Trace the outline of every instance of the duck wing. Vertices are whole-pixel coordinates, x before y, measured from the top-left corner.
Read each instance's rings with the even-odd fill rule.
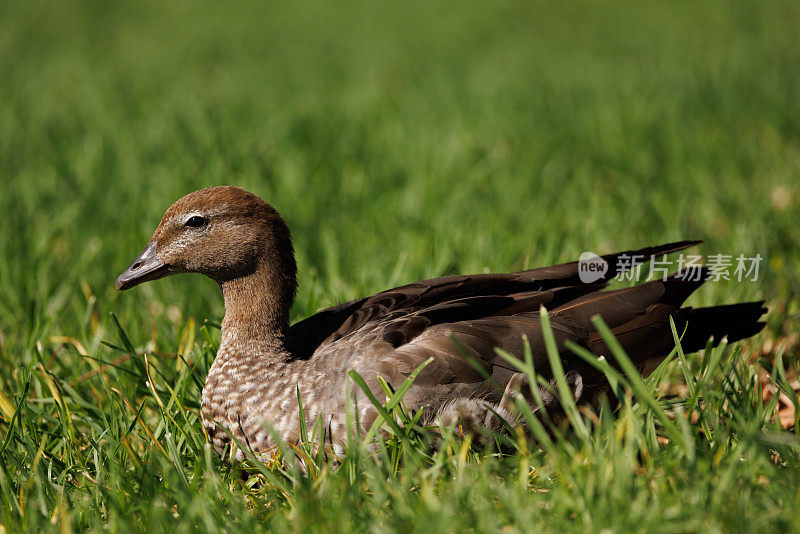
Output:
[[[640,264],[653,256],[681,250],[698,242],[682,242],[603,256],[609,267],[604,277],[592,284],[581,283],[576,262],[515,273],[443,277],[414,283],[331,308],[293,326],[287,340],[296,357],[300,346],[304,357],[316,359],[315,368],[325,382],[341,376],[342,370],[356,369],[374,393],[381,392],[377,377],[382,377],[395,387],[426,360],[431,359],[403,399],[411,410],[430,405],[435,415],[467,398],[502,404],[504,389],[514,383],[519,371],[494,351],[497,347],[522,359],[527,339],[537,373],[550,380],[551,372],[543,338],[540,313],[541,306],[549,310],[550,322],[565,372],[572,375],[575,398],[590,395],[608,387],[603,376],[565,348],[567,340],[579,344],[599,356],[610,354],[590,318],[600,315],[640,370],[663,358],[674,346],[669,320],[673,319],[679,332],[686,330],[682,346],[687,353],[703,348],[711,335],[718,341],[726,335],[730,342],[750,336],[762,329],[763,301],[695,310],[681,307],[686,298],[708,278],[708,269],[699,268],[620,290],[602,291],[609,279],[637,264],[629,258],[641,258]],[[367,425],[374,414],[366,410],[363,423]]]
[[[559,265],[505,274],[454,275],[425,280],[381,292],[370,297],[354,300],[322,311],[290,327],[286,341],[287,347],[296,358],[307,359],[317,352],[328,352],[340,339],[347,338],[352,344],[361,332],[365,337],[372,339],[377,326],[381,327],[380,337],[396,347],[408,341],[432,325],[503,314],[512,315],[537,309],[542,304],[552,309],[554,301],[559,303],[600,289],[610,279],[656,256],[679,251],[700,243],[700,241],[683,241],[601,256],[609,264],[606,273],[593,284],[583,284],[578,277],[579,261]]]
[[[504,389],[518,371],[494,350],[499,348],[521,359],[528,342],[536,371],[546,379],[552,378],[541,326],[540,306],[544,305],[549,311],[551,326],[565,373],[581,376],[576,383],[584,395],[606,389],[605,377],[565,348],[569,340],[600,356],[606,356],[613,365],[614,360],[590,319],[596,315],[602,317],[635,365],[644,370],[661,361],[675,346],[669,320],[674,320],[678,332],[685,332],[681,345],[686,353],[702,349],[712,336],[717,344],[725,336],[731,342],[754,335],[765,326],[759,319],[766,311],[762,301],[696,309],[680,307],[687,297],[708,278],[708,269],[701,268],[676,274],[664,280],[658,280],[619,290],[599,291],[597,287],[567,287],[502,297],[472,297],[430,307],[401,318],[381,320],[362,341],[342,339],[357,346],[357,368],[373,391],[379,391],[375,377],[381,376],[396,387],[416,368],[428,359],[433,358],[417,377],[405,400],[409,406],[443,406],[458,399],[477,398],[498,401]],[[494,310],[479,317],[487,309]]]

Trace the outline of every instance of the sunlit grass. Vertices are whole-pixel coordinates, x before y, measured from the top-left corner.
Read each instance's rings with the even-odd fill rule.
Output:
[[[405,4],[305,3],[291,5],[31,2],[0,6],[0,521],[7,532],[59,529],[162,530],[497,531],[618,531],[797,530],[800,481],[796,432],[781,430],[774,412],[779,396],[764,393],[764,373],[795,404],[800,276],[800,69],[799,14],[796,2],[606,3]],[[694,306],[765,298],[770,309],[765,332],[750,341],[687,356],[679,352],[644,382],[627,370],[623,353],[597,362],[613,383],[607,402],[588,410],[563,401],[571,417],[557,425],[523,412],[536,439],[510,432],[470,441],[441,428],[422,429],[399,401],[376,397],[393,423],[369,437],[384,439],[367,447],[355,438],[337,463],[319,454],[313,431],[304,450],[234,466],[220,460],[208,447],[198,418],[201,387],[215,353],[223,309],[216,285],[200,277],[173,277],[117,296],[112,280],[139,251],[171,201],[192,189],[225,183],[243,186],[268,200],[284,214],[293,230],[301,287],[292,316],[297,320],[326,306],[418,279],[446,274],[519,269],[573,260],[585,249],[600,253],[681,239],[705,239],[701,254],[761,254],[765,259],[758,282],[708,282],[689,302]],[[518,361],[535,384],[541,373]]]

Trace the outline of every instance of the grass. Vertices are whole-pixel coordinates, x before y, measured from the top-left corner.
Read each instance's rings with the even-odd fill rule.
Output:
[[[777,382],[794,380],[800,298],[800,70],[799,9],[795,2],[732,2],[405,3],[305,2],[284,6],[200,3],[31,2],[0,5],[0,405],[0,521],[7,532],[82,529],[178,531],[214,530],[377,531],[797,531],[800,481],[797,434],[780,430],[758,378],[763,363]],[[678,354],[649,381],[615,375],[619,405],[581,414],[587,432],[544,426],[536,443],[511,435],[512,455],[477,452],[455,436],[431,456],[414,430],[385,444],[389,454],[374,460],[355,442],[340,467],[320,463],[306,476],[270,465],[221,463],[207,447],[196,414],[203,377],[215,353],[223,304],[213,281],[179,276],[116,295],[112,280],[144,245],[163,211],[179,196],[198,187],[225,183],[244,186],[283,211],[294,233],[301,277],[295,320],[328,305],[421,278],[460,272],[505,271],[572,260],[585,250],[604,252],[684,238],[705,239],[703,252],[765,257],[758,283],[707,283],[690,302],[696,305],[765,298],[770,306],[767,331],[750,342],[693,355]]]

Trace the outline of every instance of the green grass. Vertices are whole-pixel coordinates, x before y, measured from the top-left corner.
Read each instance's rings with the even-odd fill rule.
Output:
[[[304,1],[285,7],[233,2],[31,2],[0,4],[0,521],[7,532],[73,529],[147,530],[444,531],[796,531],[800,522],[800,441],[770,420],[774,406],[761,402],[758,353],[776,377],[796,367],[800,271],[800,9],[796,2],[415,2],[402,4]],[[460,272],[505,271],[575,259],[584,250],[604,252],[681,239],[705,239],[703,252],[765,257],[759,281],[707,283],[690,301],[696,305],[765,298],[770,306],[767,331],[747,344],[675,360],[648,383],[619,377],[620,408],[583,414],[588,434],[559,427],[534,443],[510,438],[516,454],[477,453],[455,437],[431,458],[414,434],[388,441],[383,459],[370,458],[355,442],[341,466],[320,465],[307,475],[262,465],[225,466],[208,450],[196,415],[202,380],[215,351],[223,309],[217,286],[201,277],[175,277],[117,296],[112,280],[141,249],[169,203],[190,190],[214,184],[242,185],[277,206],[293,228],[301,284],[294,319],[331,304],[422,278]],[[695,424],[673,414],[698,411]]]

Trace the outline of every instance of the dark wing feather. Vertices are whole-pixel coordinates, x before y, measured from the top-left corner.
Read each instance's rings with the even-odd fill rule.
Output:
[[[373,328],[378,320],[388,326],[383,338],[396,348],[424,330],[424,321],[418,320],[404,322],[395,320],[428,309],[428,315],[420,314],[432,324],[465,320],[472,317],[487,317],[498,314],[511,315],[535,309],[540,305],[548,305],[549,290],[561,288],[564,298],[568,287],[576,297],[597,289],[606,281],[635,265],[648,261],[654,256],[679,251],[699,243],[701,241],[683,241],[664,245],[616,253],[602,256],[609,265],[608,273],[593,287],[579,282],[577,262],[507,274],[454,275],[426,280],[388,290],[366,298],[352,301],[320,312],[292,326],[288,332],[287,345],[292,354],[299,358],[308,358],[315,352],[345,337],[349,337],[366,327]]]
[[[603,387],[604,378],[564,348],[569,340],[588,348],[597,355],[610,355],[590,319],[599,314],[617,336],[623,347],[637,365],[644,366],[651,358],[664,357],[674,345],[668,321],[672,318],[680,325],[683,318],[681,303],[704,280],[705,272],[699,281],[687,281],[676,275],[664,281],[654,281],[615,291],[593,291],[570,301],[562,302],[552,299],[554,306],[550,307],[550,322],[565,370],[576,370],[582,375],[585,387]],[[404,371],[409,371],[431,356],[435,362],[416,378],[418,385],[441,386],[449,382],[483,388],[486,376],[491,376],[496,384],[504,386],[516,370],[493,350],[498,347],[519,358],[523,358],[525,339],[529,344],[537,372],[549,380],[550,370],[543,336],[539,306],[526,312],[511,316],[496,315],[466,321],[433,325],[394,352],[394,362],[404,361]],[[391,377],[392,362],[381,362],[374,371]],[[431,392],[419,392],[423,397]],[[476,371],[475,362],[482,368]]]
[[[286,341],[287,349],[298,358],[307,359],[320,345],[324,341],[344,323],[354,312],[360,308],[367,299],[363,298],[344,303],[337,306],[325,309],[291,326]]]

